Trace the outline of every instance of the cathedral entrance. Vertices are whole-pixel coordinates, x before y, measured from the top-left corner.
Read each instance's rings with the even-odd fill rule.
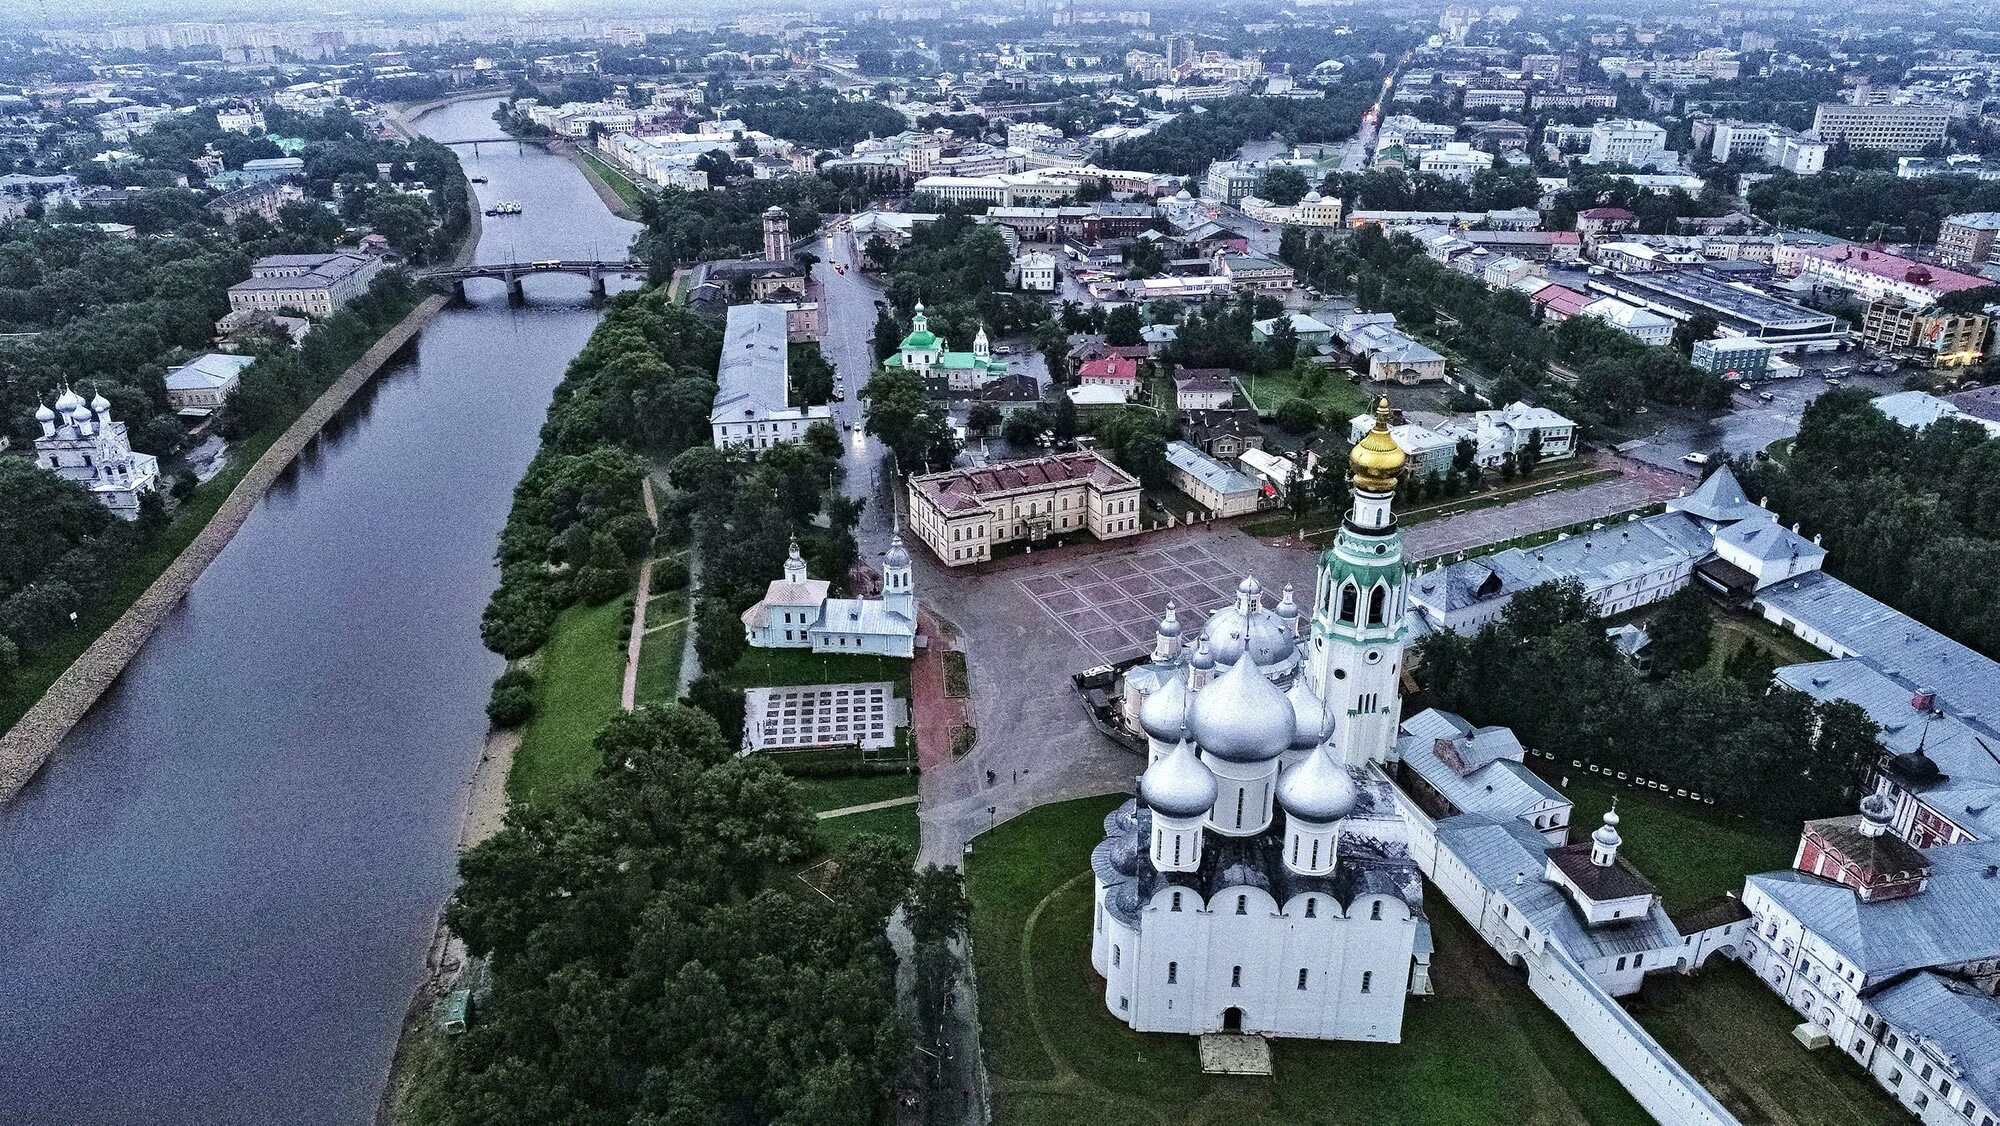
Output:
[[[1223,1013],[1223,1031],[1229,1033],[1241,1033],[1243,1029],[1243,1011],[1236,1007],[1230,1007]]]

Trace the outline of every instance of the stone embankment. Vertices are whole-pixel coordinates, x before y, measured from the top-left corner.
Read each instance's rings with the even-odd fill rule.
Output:
[[[450,299],[442,295],[426,298],[343,373],[254,463],[199,534],[114,624],[107,628],[0,741],[0,805],[12,799],[50,758],[65,737],[123,671],[211,562],[217,558],[276,480],[339,411]]]

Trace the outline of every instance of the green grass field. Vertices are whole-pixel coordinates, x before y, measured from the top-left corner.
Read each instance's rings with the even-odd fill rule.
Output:
[[[740,688],[887,681],[896,685],[896,694],[907,701],[910,697],[910,661],[887,657],[814,653],[806,650],[747,648],[738,662],[724,676],[729,685]]]
[[[1693,979],[1669,975],[1651,978],[1631,1009],[1640,1022],[1744,1122],[1781,1122],[1801,1126],[1867,1126],[1910,1121],[1910,1117],[1851,1060],[1833,1047],[1809,1053],[1791,1037],[1790,1030],[1802,1019],[1740,964],[1716,959]]]
[[[1102,818],[1120,799],[1100,797],[1042,807],[977,838],[967,869],[984,1050],[995,1091],[996,1121],[1012,1126],[1094,1123],[1112,1115],[1166,1123],[1379,1124],[1587,1123],[1593,1126],[1638,1126],[1652,1121],[1436,895],[1430,912],[1437,948],[1433,968],[1438,996],[1411,999],[1400,1045],[1276,1041],[1272,1079],[1221,1079],[1202,1075],[1191,1037],[1135,1034],[1109,1014],[1088,957],[1091,893],[1086,856],[1101,834]]]
[[[636,214],[639,210],[645,191],[636,184],[621,170],[590,153],[579,149],[578,153],[583,159],[605,182],[620,199]]]
[[[1652,791],[1617,785],[1581,770],[1560,768],[1541,760],[1533,760],[1539,772],[1565,792],[1574,803],[1571,838],[1578,839],[1596,828],[1615,794],[1621,818],[1622,853],[1653,882],[1672,910],[1688,908],[1731,891],[1740,893],[1745,875],[1789,868],[1799,836],[1799,826],[1764,825],[1685,800],[1662,797]]]
[[[635,690],[636,701],[641,704],[671,703],[676,699],[679,674],[684,654],[687,628],[687,599],[684,593],[675,592],[650,598],[647,610],[648,630],[642,641]]]
[[[1309,396],[1302,394],[1301,380],[1295,372],[1285,371],[1252,377],[1245,375],[1240,377],[1245,390],[1250,392],[1253,403],[1260,413],[1269,414],[1290,398],[1305,398],[1319,410],[1326,428],[1345,434],[1349,419],[1369,409],[1370,397],[1364,389],[1348,381],[1346,371],[1330,368],[1324,372],[1319,393]]]
[[[535,656],[534,669],[537,680],[536,712],[525,729],[507,781],[508,796],[517,801],[555,792],[588,779],[598,767],[598,756],[592,744],[597,734],[619,710],[631,610],[626,599],[614,599],[598,607],[572,606],[558,617],[552,637]]]

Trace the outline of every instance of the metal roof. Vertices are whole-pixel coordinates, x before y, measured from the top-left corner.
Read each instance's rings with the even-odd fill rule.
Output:
[[[1879,979],[1899,973],[2000,957],[2000,876],[1986,874],[2000,859],[2000,841],[1973,841],[1924,850],[1932,865],[1931,876],[1920,894],[1897,899],[1864,903],[1850,887],[1794,870],[1749,876],[1748,885],[1761,891],[1871,978]]]
[[[1757,603],[1776,610],[1833,642],[1840,655],[1866,655],[1876,666],[1936,692],[1946,711],[1968,718],[2000,707],[2000,664],[1822,571],[1770,585],[1757,593]]]
[[[1185,441],[1175,441],[1167,445],[1166,456],[1172,466],[1192,476],[1220,494],[1229,495],[1261,492],[1262,487],[1257,481],[1211,457]]]
[[[1925,1050],[1942,1055],[1956,1070],[1960,1084],[1988,1107],[2000,1106],[2000,1000],[1969,985],[1926,971],[1890,986],[1870,998],[1869,1004],[1881,1018],[1907,1037],[1922,1040]]]

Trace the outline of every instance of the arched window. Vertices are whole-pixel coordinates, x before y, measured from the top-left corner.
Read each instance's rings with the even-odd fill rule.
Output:
[[[1242,967],[1238,965],[1232,968],[1231,988],[1240,988],[1241,984],[1241,975]]]
[[[1305,917],[1310,918],[1316,917],[1316,898],[1312,897],[1308,897],[1305,907]]]
[[[1182,910],[1182,893],[1178,891],[1172,893],[1170,910],[1174,912],[1178,912]]]
[[[1113,966],[1119,966],[1122,961],[1122,950],[1120,946],[1114,945],[1113,952]],[[1621,969],[1622,967],[1622,958],[1621,960]]]
[[[1387,587],[1382,585],[1377,585],[1371,591],[1368,616],[1368,625],[1382,625],[1386,619]]]
[[[1337,618],[1342,621],[1353,622],[1357,620],[1358,606],[1358,589],[1352,582],[1342,584],[1340,599],[1340,610]]]
[[[1247,895],[1239,895],[1237,901],[1235,913],[1238,915],[1247,915]]]
[[[1363,973],[1361,981],[1361,987],[1360,991],[1365,994],[1372,992],[1372,971],[1368,971]]]
[[[1167,969],[1167,984],[1177,984],[1177,962],[1169,962]]]
[[[1376,901],[1371,906],[1370,919],[1379,921],[1382,917],[1382,905],[1380,901]]]

